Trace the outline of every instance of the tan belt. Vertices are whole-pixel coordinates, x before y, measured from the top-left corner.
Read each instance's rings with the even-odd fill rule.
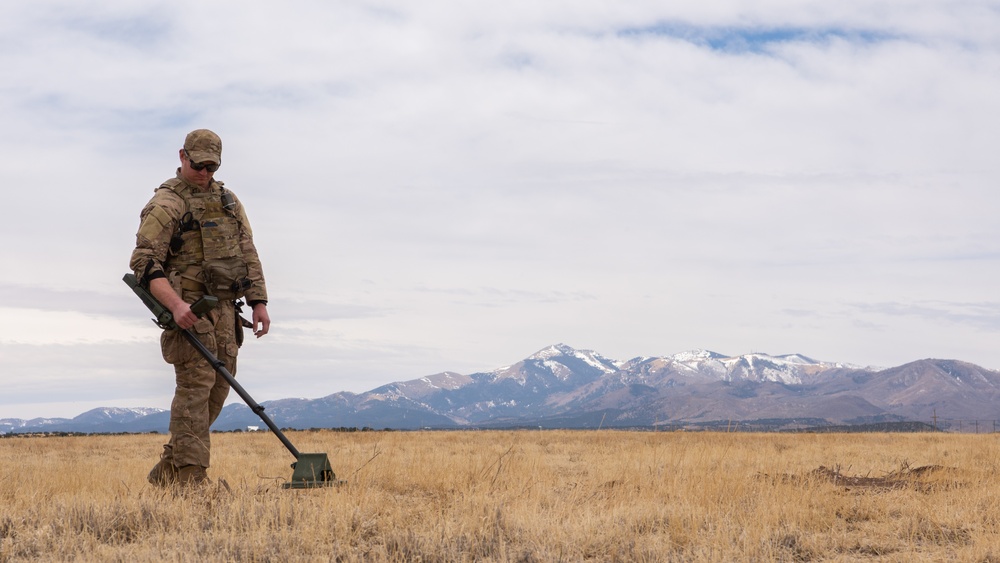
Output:
[[[195,280],[190,279],[182,276],[181,281],[181,286],[183,290],[196,292],[205,293],[207,289],[205,285]]]

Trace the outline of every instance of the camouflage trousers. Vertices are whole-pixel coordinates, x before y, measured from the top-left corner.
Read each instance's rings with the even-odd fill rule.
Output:
[[[172,402],[169,428],[170,440],[164,447],[160,458],[178,467],[189,465],[210,467],[210,428],[219,415],[230,390],[230,385],[194,347],[185,337],[181,331],[165,330],[161,336],[161,348],[164,360],[174,366],[176,379],[175,393]],[[235,313],[232,302],[220,301],[218,307],[197,322],[191,331],[224,365],[229,372],[235,376],[238,350],[234,322]]]

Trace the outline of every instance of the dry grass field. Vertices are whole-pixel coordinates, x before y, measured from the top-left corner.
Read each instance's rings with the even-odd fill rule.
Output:
[[[291,457],[271,433],[213,435],[212,487],[181,493],[152,488],[145,480],[163,435],[0,438],[0,562],[37,561],[757,561],[1000,561],[1000,446],[998,435],[892,434],[823,435],[629,432],[604,431],[295,432],[288,435],[302,452],[327,452],[343,487],[288,491],[279,485],[291,476]]]

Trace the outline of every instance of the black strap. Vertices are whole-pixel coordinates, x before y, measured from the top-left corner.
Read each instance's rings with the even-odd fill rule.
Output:
[[[171,253],[175,253],[179,252],[183,244],[182,234],[200,227],[200,225],[193,217],[192,213],[188,211],[181,217],[178,230],[171,239],[170,244],[170,249]]]

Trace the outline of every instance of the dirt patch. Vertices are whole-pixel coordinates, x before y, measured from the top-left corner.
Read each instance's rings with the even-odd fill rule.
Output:
[[[963,485],[956,469],[938,465],[928,465],[911,468],[905,463],[901,468],[881,476],[862,475],[852,475],[844,473],[839,466],[831,467],[821,466],[803,475],[785,475],[781,480],[785,482],[828,482],[838,487],[842,487],[846,490],[860,490],[883,491],[903,489],[917,490],[924,493],[959,487]]]

